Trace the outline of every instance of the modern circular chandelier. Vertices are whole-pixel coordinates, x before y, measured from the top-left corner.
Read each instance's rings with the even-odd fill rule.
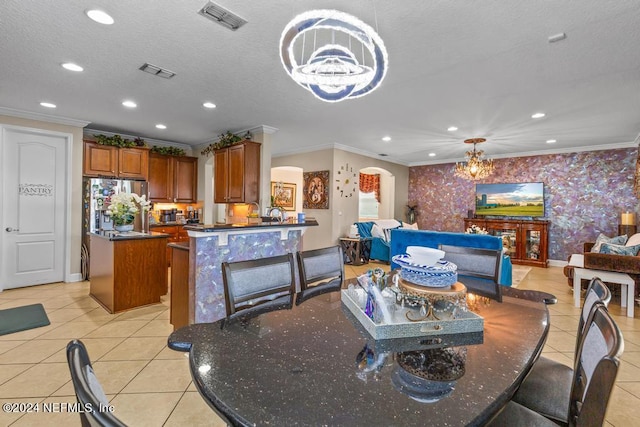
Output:
[[[280,38],[280,55],[283,66],[294,81],[320,99],[327,102],[337,102],[366,95],[378,87],[386,75],[388,61],[386,49],[382,40],[372,28],[354,16],[335,10],[312,10],[299,15],[287,24]]]
[[[457,162],[455,168],[455,175],[462,178],[470,180],[479,180],[490,176],[494,171],[493,159],[484,160],[484,151],[482,150],[476,151],[476,144],[482,143],[487,140],[483,138],[474,138],[463,141],[467,144],[473,144],[473,151],[466,151],[466,163],[462,162],[462,163]]]

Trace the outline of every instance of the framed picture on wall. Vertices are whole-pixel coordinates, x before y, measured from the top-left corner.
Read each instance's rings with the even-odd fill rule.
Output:
[[[303,191],[303,208],[308,209],[329,209],[329,170],[324,171],[308,172],[303,173],[304,184]]]
[[[296,184],[292,183],[275,182],[271,182],[271,191],[272,205],[279,207],[286,211],[295,211],[296,193]]]

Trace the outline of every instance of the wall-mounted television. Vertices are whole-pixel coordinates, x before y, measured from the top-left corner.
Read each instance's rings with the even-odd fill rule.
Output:
[[[544,186],[542,182],[530,182],[528,183],[506,183],[476,184],[475,209],[476,216],[496,216],[519,217],[544,217]]]

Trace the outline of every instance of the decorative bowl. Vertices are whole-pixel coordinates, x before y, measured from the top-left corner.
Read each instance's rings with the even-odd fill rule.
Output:
[[[405,280],[414,284],[429,287],[449,287],[457,282],[457,266],[451,262],[445,261],[439,261],[434,265],[431,266],[418,264],[408,255],[397,255],[392,258],[393,262],[401,266],[400,277]]]
[[[436,249],[427,247],[415,246],[408,246],[406,249],[406,253],[413,259],[415,263],[428,266],[434,265],[441,259],[445,256],[445,252],[441,250]]]

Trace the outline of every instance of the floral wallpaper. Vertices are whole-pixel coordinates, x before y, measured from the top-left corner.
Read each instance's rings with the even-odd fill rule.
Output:
[[[638,150],[634,148],[535,156],[494,160],[495,173],[481,183],[543,182],[545,194],[545,216],[549,221],[549,259],[565,261],[571,253],[581,253],[584,242],[594,241],[600,232],[612,237],[617,234],[622,211],[640,212],[639,203],[633,190],[634,174]],[[465,219],[469,210],[474,210],[475,183],[454,176],[452,163],[411,167],[409,171],[409,204],[417,204],[417,221],[420,229],[463,232]]]

